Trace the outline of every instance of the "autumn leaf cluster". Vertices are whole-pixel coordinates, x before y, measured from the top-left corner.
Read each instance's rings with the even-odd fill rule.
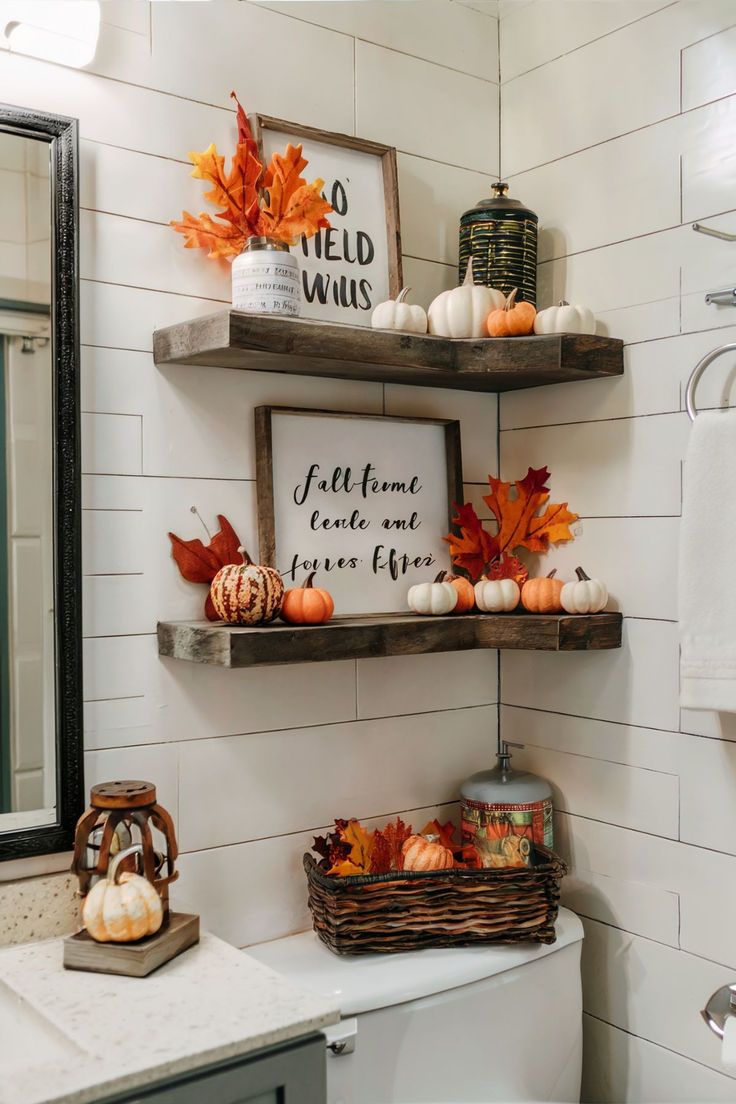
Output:
[[[320,867],[331,875],[343,876],[387,873],[403,870],[402,845],[413,833],[411,825],[407,825],[398,816],[394,822],[389,822],[384,828],[367,831],[357,819],[344,820],[335,819],[335,832],[314,838],[313,850],[321,856]],[[451,821],[444,824],[435,819],[425,825],[419,834],[425,836],[436,836],[441,844],[455,853],[455,867],[478,866],[477,854],[469,855],[469,849],[460,852],[453,840],[455,829]]]
[[[479,519],[472,504],[455,505],[455,515],[451,521],[456,530],[444,538],[448,543],[453,564],[464,571],[474,583],[486,573],[490,578],[513,578],[521,585],[529,575],[526,567],[514,554],[520,547],[535,553],[547,553],[550,545],[574,540],[570,526],[579,517],[568,509],[568,503],[551,503],[548,483],[550,474],[546,466],[540,469],[529,468],[525,477],[512,483],[488,476],[490,493],[482,497],[495,519],[497,532],[491,534]]]
[[[219,209],[213,217],[205,212],[195,216],[184,210],[181,220],[171,222],[172,228],[185,236],[185,248],[205,248],[210,258],[227,258],[239,254],[250,236],[269,236],[293,245],[302,236],[309,237],[330,225],[326,216],[333,208],[322,196],[323,180],[317,179],[310,183],[301,175],[308,162],[302,155],[302,146],[288,144],[284,155],[275,153],[267,167],[260,162],[258,148],[245,112],[233,91],[231,95],[237,105],[238,142],[228,171],[224,159],[213,143],[203,152],[189,152],[189,158],[195,166],[190,175],[212,185],[203,197]]]

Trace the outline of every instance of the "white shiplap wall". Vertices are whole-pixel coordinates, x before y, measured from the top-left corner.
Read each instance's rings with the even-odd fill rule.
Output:
[[[177,903],[201,912],[205,924],[240,946],[307,926],[301,855],[312,835],[340,815],[384,819],[399,812],[418,827],[456,796],[461,779],[490,761],[496,743],[497,659],[495,653],[417,657],[230,672],[159,660],[154,636],[156,620],[200,616],[204,593],[181,580],[170,556],[167,532],[202,536],[189,508],[195,504],[209,525],[224,512],[249,547],[256,548],[253,406],[264,403],[461,418],[466,480],[480,484],[497,465],[497,404],[494,396],[197,368],[155,369],[151,355],[153,328],[212,311],[229,301],[229,270],[184,247],[167,220],[204,206],[201,183],[190,179],[186,152],[215,143],[228,152],[236,139],[230,90],[235,87],[247,109],[398,146],[405,279],[421,302],[456,282],[457,213],[487,193],[498,169],[497,19],[451,0],[403,4],[148,3],[106,0],[98,55],[85,72],[0,52],[0,83],[3,101],[78,116],[81,136],[81,288],[84,533],[84,680],[87,783],[118,776],[151,778],[178,825],[182,851]]]
[[[682,713],[679,708],[676,571],[682,464],[690,427],[683,409],[684,384],[701,355],[736,336],[736,311],[704,305],[704,291],[734,284],[734,246],[692,233],[690,221],[736,231],[736,10],[730,0],[667,3],[546,1],[501,3],[501,169],[516,195],[541,213],[540,305],[562,298],[590,304],[608,333],[625,338],[626,373],[621,379],[504,395],[500,404],[501,470],[506,478],[548,463],[557,489],[583,517],[580,539],[549,557],[567,575],[578,562],[605,579],[625,615],[623,651],[576,657],[504,652],[501,663],[502,736],[526,742],[525,764],[552,779],[558,810],[558,839],[573,868],[564,890],[565,901],[585,917],[584,973],[586,1046],[584,1101],[732,1101],[736,1088],[719,1063],[719,1045],[697,1015],[712,990],[732,980],[736,966],[736,726],[729,716]],[[722,359],[706,375],[697,397],[705,407],[734,402],[733,360]]]

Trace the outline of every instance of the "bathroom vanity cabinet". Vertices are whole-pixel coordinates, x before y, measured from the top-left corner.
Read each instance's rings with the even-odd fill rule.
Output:
[[[106,1097],[96,1104],[201,1104],[205,1101],[209,1104],[326,1104],[326,1047],[324,1035],[314,1034],[287,1044],[268,1048],[242,1058],[211,1065],[155,1083],[142,1091]]]
[[[0,1101],[4,1104],[326,1104],[327,1043],[322,1029],[339,1022],[339,1007],[333,999],[300,988],[246,954],[203,931],[200,942],[143,979],[64,969],[62,941],[58,939],[0,949]]]

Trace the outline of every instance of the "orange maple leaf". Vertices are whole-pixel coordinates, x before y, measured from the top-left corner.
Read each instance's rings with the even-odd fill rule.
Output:
[[[246,143],[239,143],[232,159],[230,172],[226,174],[224,167],[225,158],[218,154],[214,144],[201,154],[191,150],[189,157],[195,167],[190,175],[194,178],[208,181],[214,186],[203,195],[208,201],[222,209],[219,216],[240,229],[245,235],[255,233],[257,229],[258,207],[258,184],[262,174],[262,165]]]
[[[344,827],[340,821],[339,832],[342,840],[351,845],[351,850],[346,859],[332,867],[327,873],[331,874],[367,874],[371,868],[371,858],[375,841],[374,833],[367,833],[358,820],[353,818]]]
[[[235,91],[231,91],[230,96],[235,102],[237,106],[236,115],[236,119],[238,130],[238,142],[246,144],[254,156],[259,159],[259,154],[258,147],[245,111],[240,102]]]
[[[209,182],[212,186],[204,197],[219,209],[215,219],[204,213],[194,216],[185,211],[181,220],[170,222],[173,228],[184,235],[186,248],[206,248],[210,258],[226,258],[240,254],[248,237],[265,234],[293,245],[302,236],[309,237],[330,225],[325,216],[332,208],[322,195],[324,180],[318,179],[310,184],[300,175],[307,162],[302,155],[302,147],[288,145],[285,156],[274,154],[268,168],[264,171],[258,148],[246,114],[236,95],[231,92],[237,107],[238,140],[229,173],[225,169],[225,159],[212,143],[203,153],[193,151],[188,154],[194,166],[191,176]]]
[[[237,255],[241,252],[247,236],[231,223],[217,222],[206,213],[203,212],[197,217],[184,210],[181,221],[172,221],[171,226],[186,237],[185,248],[204,248],[208,250],[207,257],[212,258],[224,258]]]
[[[525,477],[512,483],[499,480],[489,475],[488,480],[492,493],[483,498],[496,519],[498,526],[497,541],[500,554],[522,547],[534,552],[547,552],[550,543],[561,543],[574,539],[569,525],[578,519],[577,515],[568,510],[568,503],[546,505],[549,501],[549,488],[545,485],[550,477],[547,468],[534,469],[530,467]],[[541,516],[538,511],[546,506]],[[515,495],[510,494],[515,487]]]
[[[268,194],[268,204],[260,210],[259,230],[261,234],[277,238],[291,244],[303,235],[309,236],[321,228],[331,226],[325,216],[332,210],[331,205],[321,196],[324,180],[318,179],[310,184],[300,175],[307,162],[303,157],[301,144],[295,147],[289,143],[285,155],[274,154],[263,178],[263,184]]]
[[[439,836],[439,843],[453,852],[456,846],[453,839],[455,832],[455,826],[449,821],[442,825],[436,818],[427,823],[420,833],[421,836],[434,835]]]

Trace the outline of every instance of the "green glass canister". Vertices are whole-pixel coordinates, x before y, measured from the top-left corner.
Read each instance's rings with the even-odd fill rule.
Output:
[[[469,258],[473,256],[473,274],[475,283],[495,288],[508,295],[514,287],[518,289],[517,299],[527,301],[536,306],[536,285],[538,216],[519,201],[508,196],[509,184],[502,182],[492,184],[493,195],[481,201],[461,216],[459,236],[459,281],[463,281]]]
[[[530,864],[533,858],[531,845],[538,844],[551,849],[553,845],[553,808],[551,787],[546,780],[525,771],[516,771],[511,768],[509,748],[525,746],[503,740],[497,766],[473,775],[464,782],[461,789],[461,811],[462,843],[473,845],[479,853],[484,867]]]

